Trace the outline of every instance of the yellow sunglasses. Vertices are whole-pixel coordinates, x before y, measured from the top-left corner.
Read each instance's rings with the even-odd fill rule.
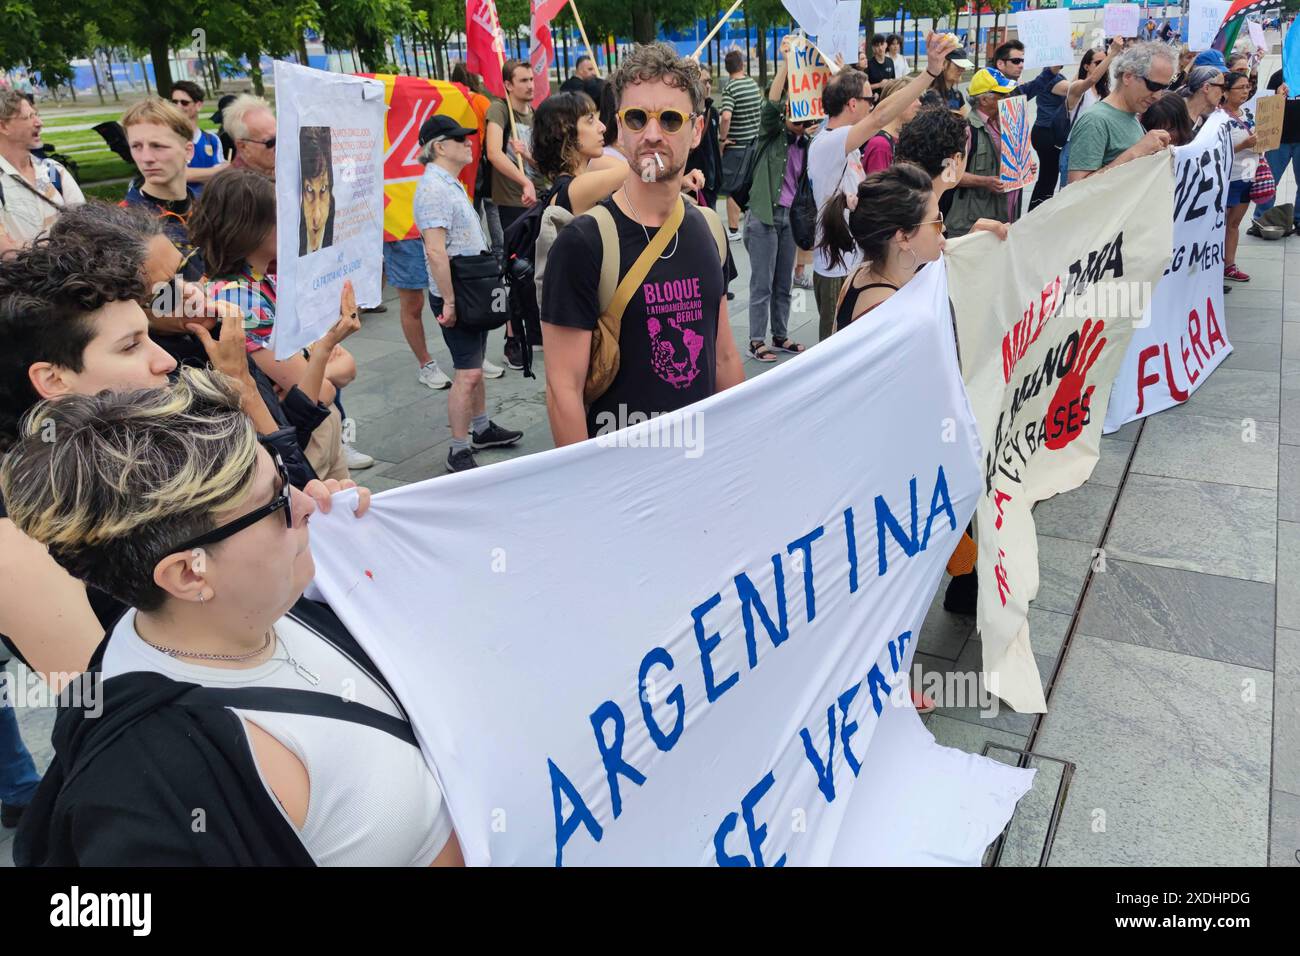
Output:
[[[634,132],[639,132],[645,129],[650,119],[656,119],[663,131],[670,134],[678,133],[689,119],[699,115],[695,113],[684,113],[676,109],[648,110],[642,108],[630,107],[618,111],[617,115],[625,127]]]

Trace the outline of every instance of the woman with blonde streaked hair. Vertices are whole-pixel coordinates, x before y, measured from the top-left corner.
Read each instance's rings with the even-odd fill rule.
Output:
[[[419,748],[402,705],[375,666],[329,608],[302,596],[315,571],[306,528],[316,502],[290,484],[281,461],[259,440],[228,380],[218,374],[185,368],[174,387],[65,397],[36,406],[0,470],[0,485],[13,522],[75,577],[112,595],[129,607],[96,652],[91,667],[102,682],[97,709],[65,707],[54,729],[56,756],[26,815],[14,849],[19,865],[460,865],[463,861],[443,797]]]

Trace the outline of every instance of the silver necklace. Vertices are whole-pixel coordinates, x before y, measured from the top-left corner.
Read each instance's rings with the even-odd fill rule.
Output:
[[[232,662],[242,662],[253,658],[264,652],[271,645],[272,639],[276,636],[273,628],[266,633],[262,646],[252,651],[242,654],[226,654],[191,652],[160,645],[142,638],[149,646],[173,658],[183,657],[196,659]]]
[[[282,637],[276,634],[278,645],[284,649],[285,658],[271,657],[271,661],[282,661],[292,667],[297,674],[313,686],[317,686],[320,681],[320,676],[296,660]]]
[[[632,201],[629,192],[625,186],[622,190],[628,203],[629,207],[632,211],[634,221],[641,226],[646,239],[647,245],[651,242],[647,227],[641,222],[641,218]],[[661,254],[658,258],[661,260],[666,260],[672,258],[677,249],[680,233],[680,229],[673,235],[673,241],[672,250],[666,254]]]

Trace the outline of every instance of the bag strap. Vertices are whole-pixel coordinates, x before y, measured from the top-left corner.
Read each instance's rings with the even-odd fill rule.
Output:
[[[716,211],[705,206],[700,206],[699,210],[709,226],[719,253],[721,263],[725,269],[729,249],[729,241],[719,216]]]
[[[250,687],[228,688],[198,686],[181,697],[180,702],[258,711],[275,712],[317,716],[348,721],[383,731],[410,745],[419,747],[414,732],[409,722],[358,702],[346,700],[341,696],[306,690],[275,687]]]
[[[598,288],[598,304],[602,312],[606,310],[613,299],[618,284],[621,259],[620,245],[616,225],[608,208],[598,203],[587,212],[597,222],[602,248],[602,260]]]
[[[604,310],[613,321],[619,322],[626,307],[638,288],[643,282],[654,264],[672,239],[677,233],[685,214],[684,200],[679,195],[675,204],[667,219],[619,283],[608,307]]]

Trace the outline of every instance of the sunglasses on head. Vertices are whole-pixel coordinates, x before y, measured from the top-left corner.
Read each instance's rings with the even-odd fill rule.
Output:
[[[617,115],[625,127],[634,132],[639,132],[645,129],[650,119],[656,119],[664,133],[678,133],[685,125],[688,119],[695,117],[695,113],[684,113],[676,109],[650,110],[634,107],[618,110]]]
[[[259,440],[263,447],[270,453],[280,481],[280,489],[270,502],[206,533],[167,550],[167,554],[190,551],[220,542],[253,525],[278,511],[284,510],[286,529],[292,529],[294,520],[291,495],[292,489],[287,470],[279,454],[269,445]]]

